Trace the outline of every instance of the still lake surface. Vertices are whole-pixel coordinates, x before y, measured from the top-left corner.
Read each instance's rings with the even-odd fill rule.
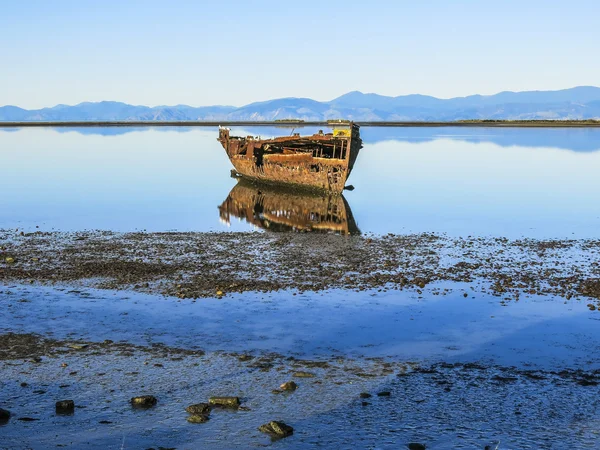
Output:
[[[364,145],[348,182],[356,188],[343,194],[359,230],[364,233],[389,233],[437,232],[457,236],[471,235],[552,238],[581,238],[600,237],[600,176],[600,129],[454,128],[388,128],[364,127],[360,130]],[[0,192],[0,228],[9,228],[71,231],[89,229],[168,231],[244,231],[260,229],[255,225],[233,215],[228,222],[222,219],[219,209],[237,182],[230,177],[231,164],[217,139],[217,128],[124,128],[44,128],[0,129]],[[232,134],[268,137],[292,133],[290,128],[245,127],[232,129]],[[305,127],[294,131],[311,135],[317,128]]]

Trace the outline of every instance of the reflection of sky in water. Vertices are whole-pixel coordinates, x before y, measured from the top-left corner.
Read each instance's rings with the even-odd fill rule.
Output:
[[[349,182],[357,188],[344,194],[360,229],[377,233],[435,231],[458,235],[478,234],[489,235],[559,237],[598,237],[600,233],[600,207],[596,199],[600,188],[600,129],[362,128],[365,143]],[[186,128],[184,132],[168,128],[137,129],[97,128],[76,131],[36,128],[0,133],[0,191],[0,226],[50,229],[185,230],[247,230],[252,228],[244,222],[232,220],[230,227],[220,223],[218,209],[236,182],[229,177],[230,164],[216,137],[215,128]],[[291,128],[233,129],[234,133],[267,136],[291,133]],[[314,130],[296,129],[303,134]]]
[[[275,352],[303,357],[341,355],[355,357],[388,357],[416,361],[483,361],[498,364],[562,369],[568,367],[598,368],[600,363],[589,355],[589,350],[600,343],[595,315],[588,310],[584,302],[572,301],[565,304],[563,298],[524,297],[503,307],[498,298],[475,292],[465,299],[461,291],[469,285],[450,283],[436,286],[455,288],[455,292],[447,296],[426,295],[421,299],[412,291],[388,292],[331,290],[317,293],[307,292],[295,295],[288,291],[271,294],[232,294],[223,299],[202,299],[201,303],[179,302],[169,299],[158,301],[155,296],[130,292],[116,297],[103,291],[88,290],[91,298],[80,297],[77,291],[66,293],[43,287],[24,287],[18,294],[30,300],[26,315],[14,307],[0,319],[0,327],[23,333],[53,333],[56,339],[80,333],[84,339],[98,340],[110,335],[112,339],[147,345],[149,341],[188,348],[200,346],[205,350],[247,351],[252,350]],[[226,314],[228,326],[222,326]]]

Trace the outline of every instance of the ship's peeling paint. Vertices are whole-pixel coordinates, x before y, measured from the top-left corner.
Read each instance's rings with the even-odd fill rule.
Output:
[[[311,136],[302,136],[298,134],[270,139],[262,139],[251,136],[243,137],[230,136],[229,128],[220,128],[218,141],[222,144],[237,172],[243,176],[257,180],[308,187],[340,194],[351,171],[362,144],[358,125],[347,123],[344,128],[335,128],[333,133],[325,133],[321,131]]]

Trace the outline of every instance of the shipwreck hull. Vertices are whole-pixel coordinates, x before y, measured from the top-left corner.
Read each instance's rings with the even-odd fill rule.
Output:
[[[316,135],[302,137],[297,134],[265,140],[251,136],[245,137],[230,136],[228,128],[221,128],[218,139],[226,151],[229,158],[238,174],[249,179],[265,183],[289,185],[341,194],[362,145],[357,124],[344,123],[342,127],[334,128],[333,133],[325,134],[321,131]]]
[[[317,190],[330,191],[334,193],[339,194],[343,191],[348,174],[346,167],[340,167],[335,172],[330,165],[317,166],[316,170],[312,164],[308,167],[302,164],[295,166],[285,165],[267,162],[260,166],[256,166],[253,162],[240,158],[232,158],[231,161],[238,174],[249,179],[249,180],[272,184],[282,184]]]
[[[356,234],[360,233],[348,204],[343,195],[312,194],[310,193],[251,182],[240,178],[237,183],[219,208],[220,217],[223,222],[230,223],[232,217],[243,220],[257,227],[274,232],[312,232],[342,234]]]

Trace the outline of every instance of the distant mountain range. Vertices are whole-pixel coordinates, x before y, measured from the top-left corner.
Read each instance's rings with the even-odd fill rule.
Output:
[[[374,94],[366,94],[356,91],[348,93],[328,102],[321,102],[306,98],[284,98],[254,103],[242,107],[224,106],[213,106],[195,107],[184,105],[147,107],[109,101],[81,103],[73,106],[62,105],[36,110],[28,110],[13,106],[0,107],[0,121],[239,121],[289,119],[301,119],[307,121],[316,121],[341,118],[359,121],[450,121],[476,119],[515,120],[548,119],[564,120],[569,119],[600,119],[600,87],[582,86],[569,89],[554,91],[503,92],[488,96],[476,95],[447,99],[421,95],[411,95],[391,97]]]

